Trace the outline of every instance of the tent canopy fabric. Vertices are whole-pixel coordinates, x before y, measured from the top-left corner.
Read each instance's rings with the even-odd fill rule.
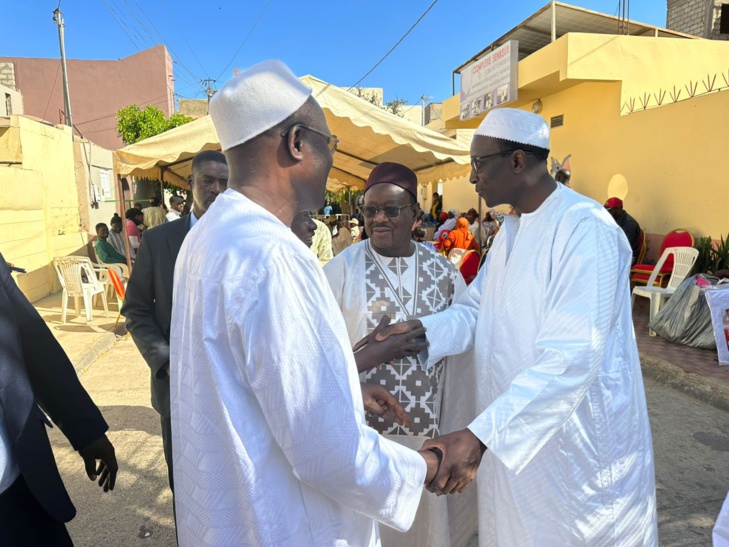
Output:
[[[336,192],[346,187],[362,188],[371,170],[382,162],[396,162],[404,164],[415,171],[421,184],[466,176],[470,169],[470,155],[468,146],[432,130],[422,127],[390,113],[343,89],[306,75],[300,79],[313,90],[313,95],[323,109],[330,129],[340,140],[327,186],[328,190]],[[114,168],[117,175],[164,180],[179,187],[187,188],[187,177],[190,173],[192,158],[202,150],[220,150],[219,139],[209,115],[121,149],[114,152]]]

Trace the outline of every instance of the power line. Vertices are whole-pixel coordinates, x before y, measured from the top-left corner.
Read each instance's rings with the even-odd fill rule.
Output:
[[[418,19],[408,30],[395,44],[368,72],[353,85],[348,89],[350,90],[356,87],[380,65],[400,44],[414,29],[422,20],[427,14],[435,5],[439,0],[434,0],[421,16]]]
[[[167,99],[167,94],[148,100],[140,102],[138,106],[144,106],[160,104],[165,101],[160,101],[159,99]],[[110,117],[116,116],[116,112],[109,114],[100,117],[84,121],[74,125],[79,126],[90,123]],[[155,102],[152,101],[159,101]]]
[[[181,29],[178,23],[173,11],[169,7],[165,0],[160,0],[165,7],[170,15],[172,20],[176,27],[180,35],[190,50],[198,64],[203,72],[206,72],[202,64],[196,54],[194,50],[189,43]]]
[[[171,55],[176,63],[189,74],[195,80],[201,79],[189,69],[182,61],[180,57],[176,55],[174,51],[162,35],[150,21],[150,23],[158,35],[162,43],[166,45],[169,50]],[[136,20],[140,27],[150,39],[153,46],[156,40],[156,39],[131,6],[126,0],[121,0],[127,8],[134,19]],[[140,10],[149,22],[149,18],[140,6]],[[134,0],[138,7],[140,5]]]
[[[98,132],[106,131],[111,130],[116,130],[117,126],[115,125],[114,127],[103,129],[99,129],[85,132],[85,134],[92,134]],[[161,104],[162,100],[157,103],[150,103],[146,106],[157,104]],[[99,119],[104,119],[102,118],[98,118],[97,120]],[[108,117],[110,116],[106,116],[104,118]],[[112,114],[112,116],[114,115],[116,114]],[[96,120],[92,120],[92,121],[96,121]]]
[[[199,80],[199,77],[190,70],[183,62],[180,56],[175,52],[147,14],[137,0],[132,0],[146,20],[147,20],[162,42],[167,45],[171,55],[179,65],[185,69],[195,80]],[[149,31],[139,18],[136,15],[131,7],[127,5],[134,17],[150,36],[151,40],[155,40]],[[128,0],[123,0],[126,5]],[[183,35],[183,39],[187,43]]]
[[[120,13],[118,14],[107,2],[107,0],[102,0],[105,6],[134,47],[140,52],[142,49],[131,36],[129,28]],[[197,82],[198,78],[191,74],[194,80],[191,80],[182,73],[178,76],[182,79],[195,86],[199,85]],[[153,56],[163,63],[167,61],[157,52],[153,52]],[[121,13],[121,10],[115,3],[114,5]],[[146,46],[143,39],[141,42],[146,49]],[[141,37],[135,28],[135,33]],[[178,64],[179,66],[179,62],[175,61]],[[113,0],[108,1],[113,2]]]
[[[266,0],[265,4],[259,13],[257,18],[248,33],[239,47],[236,51],[231,59],[215,80],[219,80],[227,70],[233,62],[257,26],[263,15],[271,0]]]
[[[112,9],[106,0],[101,0],[109,12],[115,20],[124,33],[132,44],[137,50],[137,51],[141,51],[140,47],[137,44],[133,39],[127,30],[126,27],[117,16],[117,15]]]
[[[52,88],[49,97],[47,104],[47,105],[44,112],[43,119],[46,119],[47,110],[48,110],[53,94],[57,80],[61,65],[60,61],[59,63]],[[60,1],[59,4],[60,6]]]

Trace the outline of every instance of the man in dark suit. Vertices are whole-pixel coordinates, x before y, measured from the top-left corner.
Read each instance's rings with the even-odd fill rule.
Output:
[[[80,383],[72,364],[38,313],[17,287],[4,258],[0,254],[0,545],[25,546],[42,546],[73,545],[64,523],[70,521],[76,512],[60,477],[45,427],[52,427],[45,412],[60,429],[83,458],[88,476],[107,491],[113,489],[118,468],[113,447],[105,434],[108,427],[98,409]],[[97,468],[96,459],[102,461]]]
[[[151,369],[151,385],[152,405],[161,417],[162,437],[170,487],[173,491],[169,372],[169,347],[174,271],[175,262],[183,241],[191,227],[207,210],[217,196],[227,188],[228,170],[225,156],[217,151],[205,151],[196,155],[192,163],[192,172],[188,179],[193,195],[193,205],[191,213],[180,219],[159,226],[144,233],[128,285],[122,313],[126,319],[126,325],[140,352]]]

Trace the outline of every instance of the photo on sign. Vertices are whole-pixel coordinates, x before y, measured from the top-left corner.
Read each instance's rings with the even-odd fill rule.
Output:
[[[462,120],[467,120],[470,116],[470,105],[468,104],[464,104],[461,111],[461,115],[460,119]]]
[[[492,94],[491,92],[483,96],[483,110],[488,110],[492,108],[493,106],[493,92]]]
[[[726,309],[724,312],[722,319],[722,323],[725,325],[729,325],[729,309]]]
[[[482,109],[481,110],[482,98],[480,97],[474,100],[473,101],[471,107],[471,114],[472,116],[476,116],[481,113]]]
[[[497,99],[496,104],[499,105],[509,101],[509,85],[505,84],[497,88]]]

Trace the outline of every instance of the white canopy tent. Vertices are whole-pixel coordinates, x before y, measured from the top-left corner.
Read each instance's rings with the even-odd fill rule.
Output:
[[[300,79],[313,90],[313,95],[324,111],[330,129],[340,140],[327,186],[329,190],[335,192],[347,187],[363,188],[370,171],[379,164],[390,161],[404,164],[415,171],[421,184],[466,176],[469,171],[469,149],[467,145],[394,115],[344,90],[309,75]],[[201,150],[220,150],[219,140],[209,115],[187,124],[120,149],[114,152],[114,168],[117,175],[164,180],[182,188],[187,188],[187,177],[190,172],[192,158]]]

